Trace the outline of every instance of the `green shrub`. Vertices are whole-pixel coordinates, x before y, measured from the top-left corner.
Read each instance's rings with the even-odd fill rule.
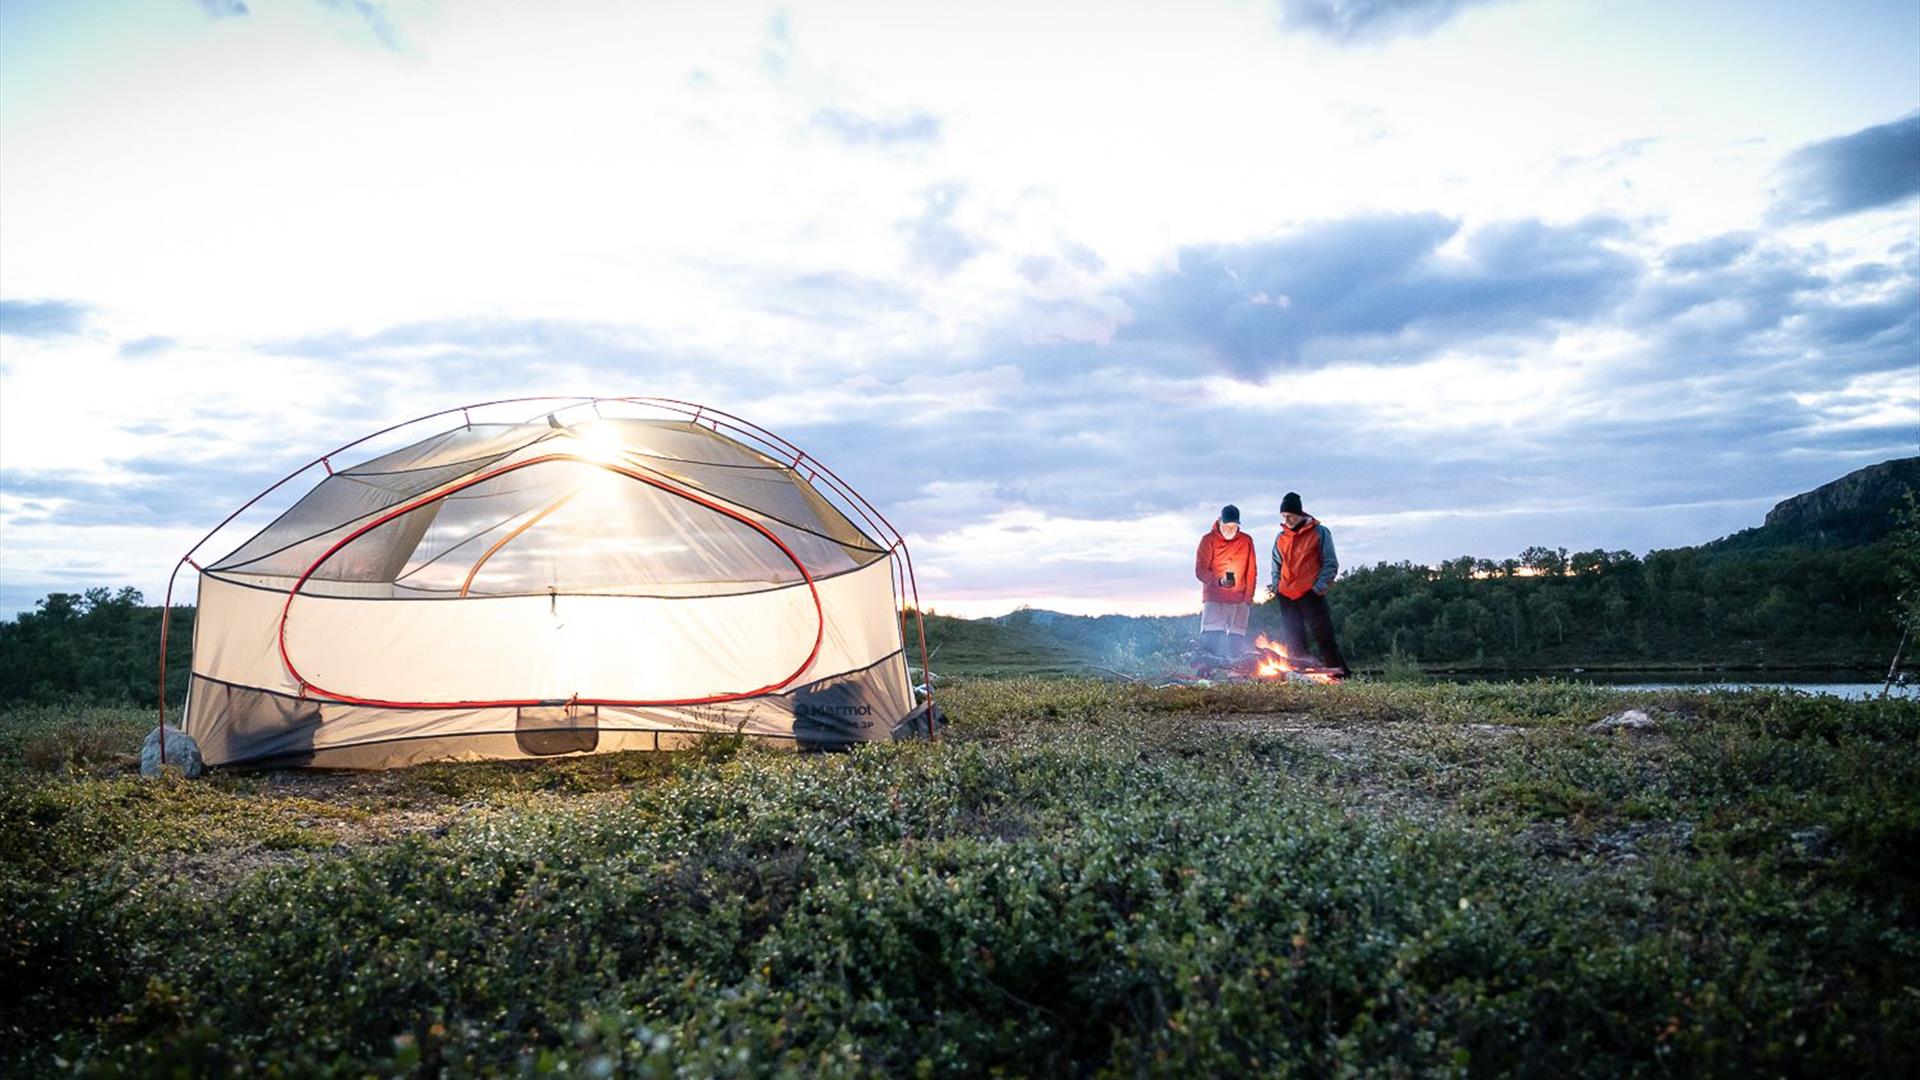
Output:
[[[1088,681],[963,682],[944,696],[955,722],[949,741],[805,756],[715,742],[694,753],[430,767],[321,785],[219,775],[191,786],[11,769],[0,792],[0,897],[7,913],[0,962],[12,977],[8,1071],[108,1073],[814,1075],[1901,1073],[1920,1065],[1903,1034],[1920,1022],[1910,974],[1920,957],[1911,870],[1920,777],[1919,708],[1835,705],[1760,694],[1661,697],[1658,733],[1630,740],[1585,733],[1586,724],[1633,698],[1575,686],[1262,686],[1166,691]],[[266,848],[278,842],[310,853],[211,884],[170,877],[168,859]],[[443,813],[443,827],[366,843],[352,829],[386,812]]]
[[[1385,660],[1381,677],[1390,682],[1417,683],[1425,681],[1426,675],[1417,658],[1409,652],[1403,651],[1396,640]]]

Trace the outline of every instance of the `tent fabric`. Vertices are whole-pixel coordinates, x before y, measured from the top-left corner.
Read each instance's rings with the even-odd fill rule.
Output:
[[[690,420],[595,419],[578,423],[469,424],[334,472],[233,552],[202,569],[186,725],[211,764],[282,763],[375,769],[434,759],[515,758],[680,745],[688,736],[722,730],[811,746],[888,739],[916,706],[906,664],[891,550],[864,533],[789,464]]]

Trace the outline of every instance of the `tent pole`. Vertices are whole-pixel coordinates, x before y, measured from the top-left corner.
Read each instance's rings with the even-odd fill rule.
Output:
[[[159,760],[162,767],[167,763],[166,738],[166,686],[168,641],[172,608],[172,596],[179,569],[190,560],[184,556],[175,566],[170,576],[163,603],[160,631],[157,696],[158,720],[157,724]]]

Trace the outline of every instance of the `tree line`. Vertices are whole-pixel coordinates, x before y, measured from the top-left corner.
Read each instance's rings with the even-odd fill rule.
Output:
[[[1530,547],[1515,558],[1499,561],[1462,556],[1433,567],[1404,562],[1375,564],[1343,575],[1328,597],[1349,660],[1376,664],[1395,654],[1431,665],[1492,668],[1648,664],[1853,667],[1886,662],[1901,638],[1902,559],[1891,537],[1873,545],[1838,549],[1791,548],[1724,555],[1697,548],[1654,551],[1642,558],[1625,551]]]
[[[11,622],[0,622],[0,703],[77,701],[78,703],[154,705],[161,608],[146,606],[141,591],[131,588],[93,588],[80,593],[52,593]],[[176,605],[169,633],[167,696],[171,705],[184,701],[190,665],[195,608]]]

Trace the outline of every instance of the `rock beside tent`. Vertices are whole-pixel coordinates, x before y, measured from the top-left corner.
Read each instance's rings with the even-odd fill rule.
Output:
[[[199,746],[192,737],[177,727],[168,724],[164,727],[165,745],[165,763],[161,762],[161,728],[155,728],[149,732],[141,753],[141,774],[145,777],[157,777],[168,767],[176,767],[188,779],[198,778],[204,772],[204,764]]]

